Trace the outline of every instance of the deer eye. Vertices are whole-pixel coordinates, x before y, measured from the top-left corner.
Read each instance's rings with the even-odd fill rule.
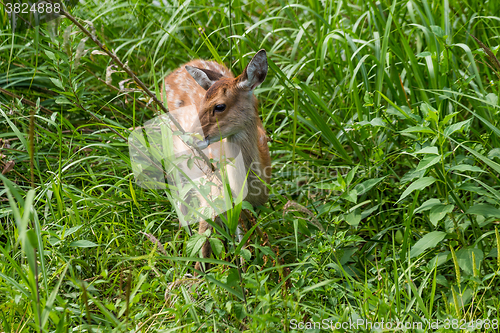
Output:
[[[214,109],[214,113],[217,112],[222,112],[226,109],[226,105],[224,104],[219,104],[215,106]]]

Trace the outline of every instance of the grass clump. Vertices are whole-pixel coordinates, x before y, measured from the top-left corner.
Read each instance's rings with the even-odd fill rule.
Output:
[[[143,189],[135,184],[126,139],[132,130],[154,117],[158,108],[136,83],[69,20],[62,18],[24,30],[14,31],[6,14],[0,14],[0,180],[0,324],[4,332],[123,331],[248,331],[378,331],[381,322],[413,332],[474,330],[496,332],[498,327],[500,250],[498,227],[500,161],[498,23],[496,2],[430,1],[238,1],[133,1],[82,1],[70,11],[79,22],[119,57],[150,90],[159,94],[161,79],[180,65],[193,58],[218,59],[240,74],[257,49],[266,48],[270,68],[267,80],[257,90],[263,123],[268,132],[273,166],[271,202],[259,210],[256,221],[268,236],[268,243],[251,236],[246,273],[238,274],[234,247],[216,249],[216,261],[228,257],[230,262],[218,264],[202,279],[189,278],[199,239],[178,228],[178,219],[164,191]],[[215,234],[216,245],[227,239],[220,233]]]

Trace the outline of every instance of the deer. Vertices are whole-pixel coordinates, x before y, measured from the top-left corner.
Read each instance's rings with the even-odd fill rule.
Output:
[[[264,81],[268,73],[267,53],[263,49],[257,52],[240,75],[235,77],[227,67],[214,61],[210,61],[198,59],[188,62],[172,72],[164,79],[162,91],[162,100],[166,99],[169,111],[192,105],[196,107],[204,137],[200,144],[201,149],[223,140],[240,147],[244,165],[249,174],[246,182],[248,190],[245,200],[255,207],[263,205],[268,199],[268,186],[271,176],[271,160],[266,132],[259,117],[258,102],[253,90]],[[208,239],[201,248],[201,254],[203,258],[209,258],[212,250]],[[214,228],[205,220],[200,220],[198,234],[204,234],[206,230]],[[241,220],[245,214],[241,214],[236,232],[238,241],[242,240]],[[203,272],[209,268],[209,264],[201,265],[198,261],[194,268]]]

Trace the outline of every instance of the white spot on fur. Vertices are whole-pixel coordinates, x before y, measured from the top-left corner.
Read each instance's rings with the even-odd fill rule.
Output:
[[[192,80],[186,80],[186,85],[188,88],[190,93],[194,93],[195,92],[197,88],[197,84]]]
[[[265,135],[261,135],[259,139],[261,145],[264,145],[265,144],[267,140]]]
[[[180,76],[175,76],[174,82],[176,86],[179,86],[182,82],[182,77]]]

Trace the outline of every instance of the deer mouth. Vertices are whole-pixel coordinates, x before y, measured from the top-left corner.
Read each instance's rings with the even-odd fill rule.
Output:
[[[235,134],[233,133],[228,133],[225,135],[221,135],[223,134],[219,133],[214,136],[206,135],[203,141],[198,141],[197,146],[198,144],[198,148],[203,149],[204,149],[213,144],[217,142],[220,142],[225,139]]]
[[[207,135],[205,138],[206,139],[202,141],[200,140],[197,144],[198,148],[204,150],[202,149],[206,149],[210,144],[211,143],[209,138],[208,137]]]

